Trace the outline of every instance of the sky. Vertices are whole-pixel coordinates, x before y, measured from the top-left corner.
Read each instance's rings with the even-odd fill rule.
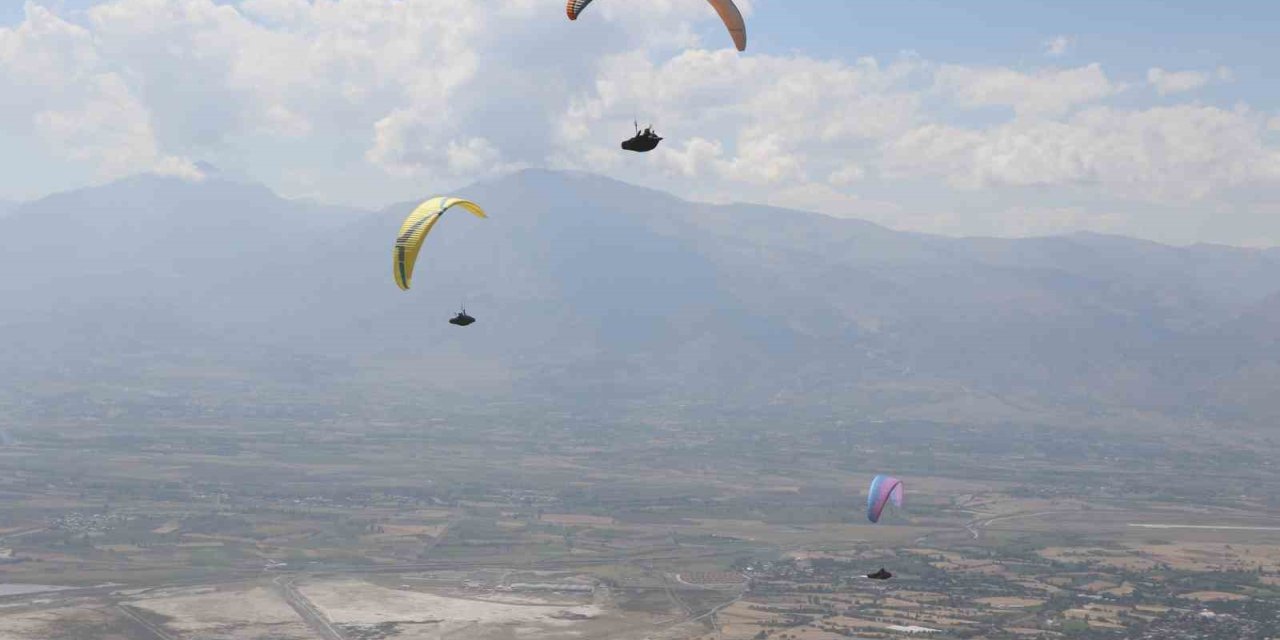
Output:
[[[957,235],[1027,236],[1084,231],[1125,234],[1178,244],[1209,242],[1254,246],[1280,246],[1280,45],[1274,35],[1280,4],[1230,0],[1093,1],[931,0],[738,0],[748,20],[749,49],[736,53],[712,9],[702,0],[597,0],[576,23],[566,19],[562,0],[32,0],[3,3],[0,16],[0,200],[23,200],[148,171],[200,180],[215,174],[264,183],[283,195],[371,208],[438,193],[526,167],[593,171],[697,200],[757,202],[869,220],[898,229]],[[652,153],[637,156],[617,149],[635,121],[654,124],[666,140]]]

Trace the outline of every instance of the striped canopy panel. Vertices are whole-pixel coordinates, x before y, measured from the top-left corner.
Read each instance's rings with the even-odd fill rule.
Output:
[[[740,11],[732,0],[708,0],[723,21],[733,40],[738,51],[744,51],[746,47],[747,36],[745,22]],[[593,0],[567,0],[566,12],[570,20],[576,20],[585,8],[593,2]]]
[[[873,523],[878,522],[885,507],[890,501],[896,507],[901,507],[903,500],[903,486],[901,481],[893,477],[884,475],[879,475],[874,478],[869,488],[867,499],[867,517]]]
[[[403,290],[409,290],[415,264],[426,237],[445,212],[455,206],[460,206],[481,218],[487,217],[484,211],[476,204],[467,200],[451,197],[434,197],[424,202],[414,209],[405,220],[397,237],[393,250],[393,275],[398,286]]]

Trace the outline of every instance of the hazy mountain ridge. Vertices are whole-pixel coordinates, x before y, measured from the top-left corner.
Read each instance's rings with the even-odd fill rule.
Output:
[[[526,171],[459,190],[487,207],[491,220],[449,215],[432,237],[410,293],[399,292],[390,281],[390,243],[411,202],[370,213],[280,199],[263,187],[217,180],[194,184],[145,176],[19,205],[0,222],[0,356],[12,365],[4,376],[28,392],[56,381],[115,387],[124,384],[216,400],[220,394],[291,394],[354,406],[385,397],[443,394],[460,403],[507,398],[539,398],[552,405],[621,402],[733,407],[769,406],[803,412],[851,411],[873,416],[948,416],[957,420],[1141,411],[1264,420],[1280,408],[1254,381],[1271,369],[1280,306],[1280,252],[1210,246],[1172,247],[1126,238],[1088,234],[1018,240],[943,237],[893,231],[873,224],[754,205],[707,205],[585,174]],[[443,322],[459,303],[468,304],[481,323],[462,331]]]

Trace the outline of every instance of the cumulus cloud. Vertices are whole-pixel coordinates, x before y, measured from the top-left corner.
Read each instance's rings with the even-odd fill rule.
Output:
[[[975,68],[952,65],[942,65],[935,77],[936,88],[952,96],[959,105],[970,107],[1009,106],[1020,116],[1052,116],[1059,115],[1079,105],[1095,102],[1119,92],[1122,88],[1107,77],[1100,65],[1096,64],[1070,69],[1051,69],[1025,73],[1005,68]]]
[[[481,28],[481,8],[442,0],[315,2],[296,0],[250,0],[235,6],[208,0],[117,0],[90,7],[83,24],[75,24],[29,1],[25,20],[15,28],[0,30],[0,79],[24,98],[14,104],[37,105],[60,101],[77,104],[72,110],[44,110],[29,114],[50,144],[76,146],[67,156],[94,164],[109,175],[193,164],[181,158],[208,152],[235,138],[299,139],[314,136],[348,137],[357,130],[367,139],[367,157],[391,173],[451,169],[450,152],[426,153],[432,147],[446,148],[455,141],[474,146],[457,128],[450,100],[476,75],[476,52],[472,42]]]
[[[1211,78],[1210,74],[1196,71],[1169,71],[1159,68],[1150,68],[1147,73],[1147,82],[1161,95],[1167,95],[1192,91],[1200,88],[1208,84]]]
[[[685,177],[714,177],[733,182],[760,184],[808,180],[813,176],[827,176],[851,165],[844,154],[907,130],[919,120],[922,96],[910,86],[924,68],[917,60],[907,59],[886,66],[867,58],[849,64],[798,57],[741,56],[729,51],[688,50],[660,64],[644,56],[624,54],[602,61],[599,81],[571,101],[560,128],[560,144],[591,160],[595,152],[616,147],[616,141],[597,141],[589,133],[605,127],[616,132],[629,125],[636,104],[646,104],[671,139],[689,141],[661,147],[659,166]]]
[[[647,165],[668,176],[697,182],[697,192],[771,201],[780,188],[825,195],[815,200],[839,205],[822,209],[846,211],[858,188],[905,184],[931,178],[965,191],[1040,188],[1090,192],[1121,201],[1167,202],[1182,198],[1200,198],[1245,185],[1280,183],[1280,150],[1267,141],[1268,117],[1245,108],[1231,109],[1200,105],[1141,108],[1108,105],[1127,85],[1108,76],[1100,64],[1023,71],[1006,68],[935,64],[909,56],[888,65],[868,59],[847,63],[794,56],[737,56],[724,52],[688,51],[660,63],[645,55],[627,54],[602,62],[598,83],[572,102],[561,129],[561,144],[592,160],[607,155],[614,142],[599,143],[586,132],[623,129],[634,104],[648,100],[674,141],[654,152],[657,160]],[[1039,204],[1022,211],[1054,211],[1055,224],[1068,225],[1074,220],[1097,230],[1114,226],[1076,210]],[[1013,117],[969,126],[956,125],[965,109],[1007,107]],[[1028,230],[1053,228],[1047,223],[1015,225]],[[830,196],[833,189],[851,196],[849,201]]]
[[[470,42],[480,28],[479,10],[467,4],[434,0],[299,3],[282,0],[259,0],[236,7],[205,0],[118,0],[92,8],[88,14],[100,49],[116,64],[140,76],[142,88],[172,123],[164,132],[173,145],[196,146],[207,141],[198,136],[216,138],[248,133],[286,138],[322,134],[333,135],[344,128],[359,128],[373,139],[367,156],[391,172],[404,172],[424,165],[416,154],[426,147],[448,143],[439,132],[451,124],[450,98],[475,75],[476,55]],[[196,119],[206,130],[194,131],[186,123]]]
[[[849,163],[835,170],[828,176],[827,181],[830,185],[837,186],[847,186],[862,180],[866,177],[867,173],[864,167],[857,164]]]
[[[65,110],[42,110],[34,115],[35,130],[55,149],[67,158],[91,162],[97,167],[101,175],[113,177],[126,175],[140,170],[195,179],[202,177],[195,163],[185,158],[164,155],[158,149],[147,110],[128,89],[123,80],[115,74],[102,74],[86,79],[82,103]]]
[[[1116,99],[1128,85],[1099,64],[1014,67],[961,65],[904,55],[890,60],[817,58],[800,54],[736,53],[706,4],[675,0],[618,0],[593,4],[590,14],[572,23],[543,0],[239,0],[110,0],[62,17],[29,0],[22,22],[0,30],[0,131],[33,139],[57,156],[109,177],[148,170],[198,177],[197,157],[331,199],[347,199],[352,192],[384,194],[386,185],[456,184],[522,166],[550,166],[608,173],[686,195],[716,199],[805,202],[834,215],[884,215],[912,228],[961,229],[968,218],[948,208],[956,193],[988,192],[1016,199],[1020,189],[1034,188],[1036,199],[1064,189],[1114,201],[1205,198],[1246,184],[1280,185],[1274,119],[1247,108],[1155,102],[1149,92]],[[1230,70],[1170,72],[1155,66],[1141,79],[1168,97],[1231,78]],[[668,141],[646,157],[620,154],[616,144],[630,132],[633,119],[655,124]],[[1041,203],[1021,208],[1014,202],[1000,209],[1038,215],[1062,225],[1099,223],[1080,211]],[[924,184],[938,192],[931,205],[885,206],[894,197],[910,201]],[[1070,36],[1045,42],[1045,54],[1062,57],[1074,44]],[[272,159],[240,167],[234,163],[261,155]]]
[[[932,124],[914,130],[886,146],[886,163],[893,171],[909,174],[924,170],[944,177],[957,187],[972,189],[995,185],[1026,186],[1082,185],[1101,187],[1131,197],[1167,198],[1202,197],[1219,189],[1280,179],[1280,151],[1263,143],[1266,117],[1246,109],[1228,110],[1212,107],[1186,105],[1130,111],[1107,107],[1091,107],[1063,121],[1014,122],[989,129],[968,129]]]
[[[24,7],[25,20],[14,29],[0,29],[0,92],[7,97],[0,109],[5,121],[17,124],[17,133],[34,133],[59,157],[89,163],[101,177],[113,178],[143,170],[199,178],[195,164],[184,157],[163,153],[156,139],[149,109],[120,73],[114,72],[97,51],[91,31],[65,21],[44,8],[27,1]]]

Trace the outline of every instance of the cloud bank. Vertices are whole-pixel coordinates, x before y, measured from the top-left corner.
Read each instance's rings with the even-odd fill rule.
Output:
[[[1153,65],[1144,78],[1115,78],[1103,64],[995,66],[928,60],[907,53],[892,60],[815,58],[801,53],[734,52],[703,4],[670,0],[600,1],[588,18],[570,24],[556,7],[533,0],[246,0],[232,5],[205,0],[114,0],[63,15],[28,0],[22,22],[0,29],[0,91],[6,95],[0,133],[36,144],[57,159],[105,179],[146,171],[198,178],[200,159],[257,178],[284,192],[346,202],[407,197],[528,165],[590,170],[705,199],[775,202],[874,219],[897,227],[960,233],[1031,233],[1105,223],[1128,231],[1122,212],[1199,203],[1206,212],[1224,207],[1246,189],[1272,194],[1280,185],[1280,155],[1273,115],[1246,105],[1220,106],[1193,100],[1197,89],[1230,79],[1230,72],[1167,71]],[[668,142],[647,157],[622,154],[616,146],[635,120],[656,123]],[[1074,41],[1063,35],[1044,43],[1049,60],[1063,59]],[[1142,101],[1133,88],[1145,85],[1163,99]],[[1023,219],[1044,211],[1044,226]]]

